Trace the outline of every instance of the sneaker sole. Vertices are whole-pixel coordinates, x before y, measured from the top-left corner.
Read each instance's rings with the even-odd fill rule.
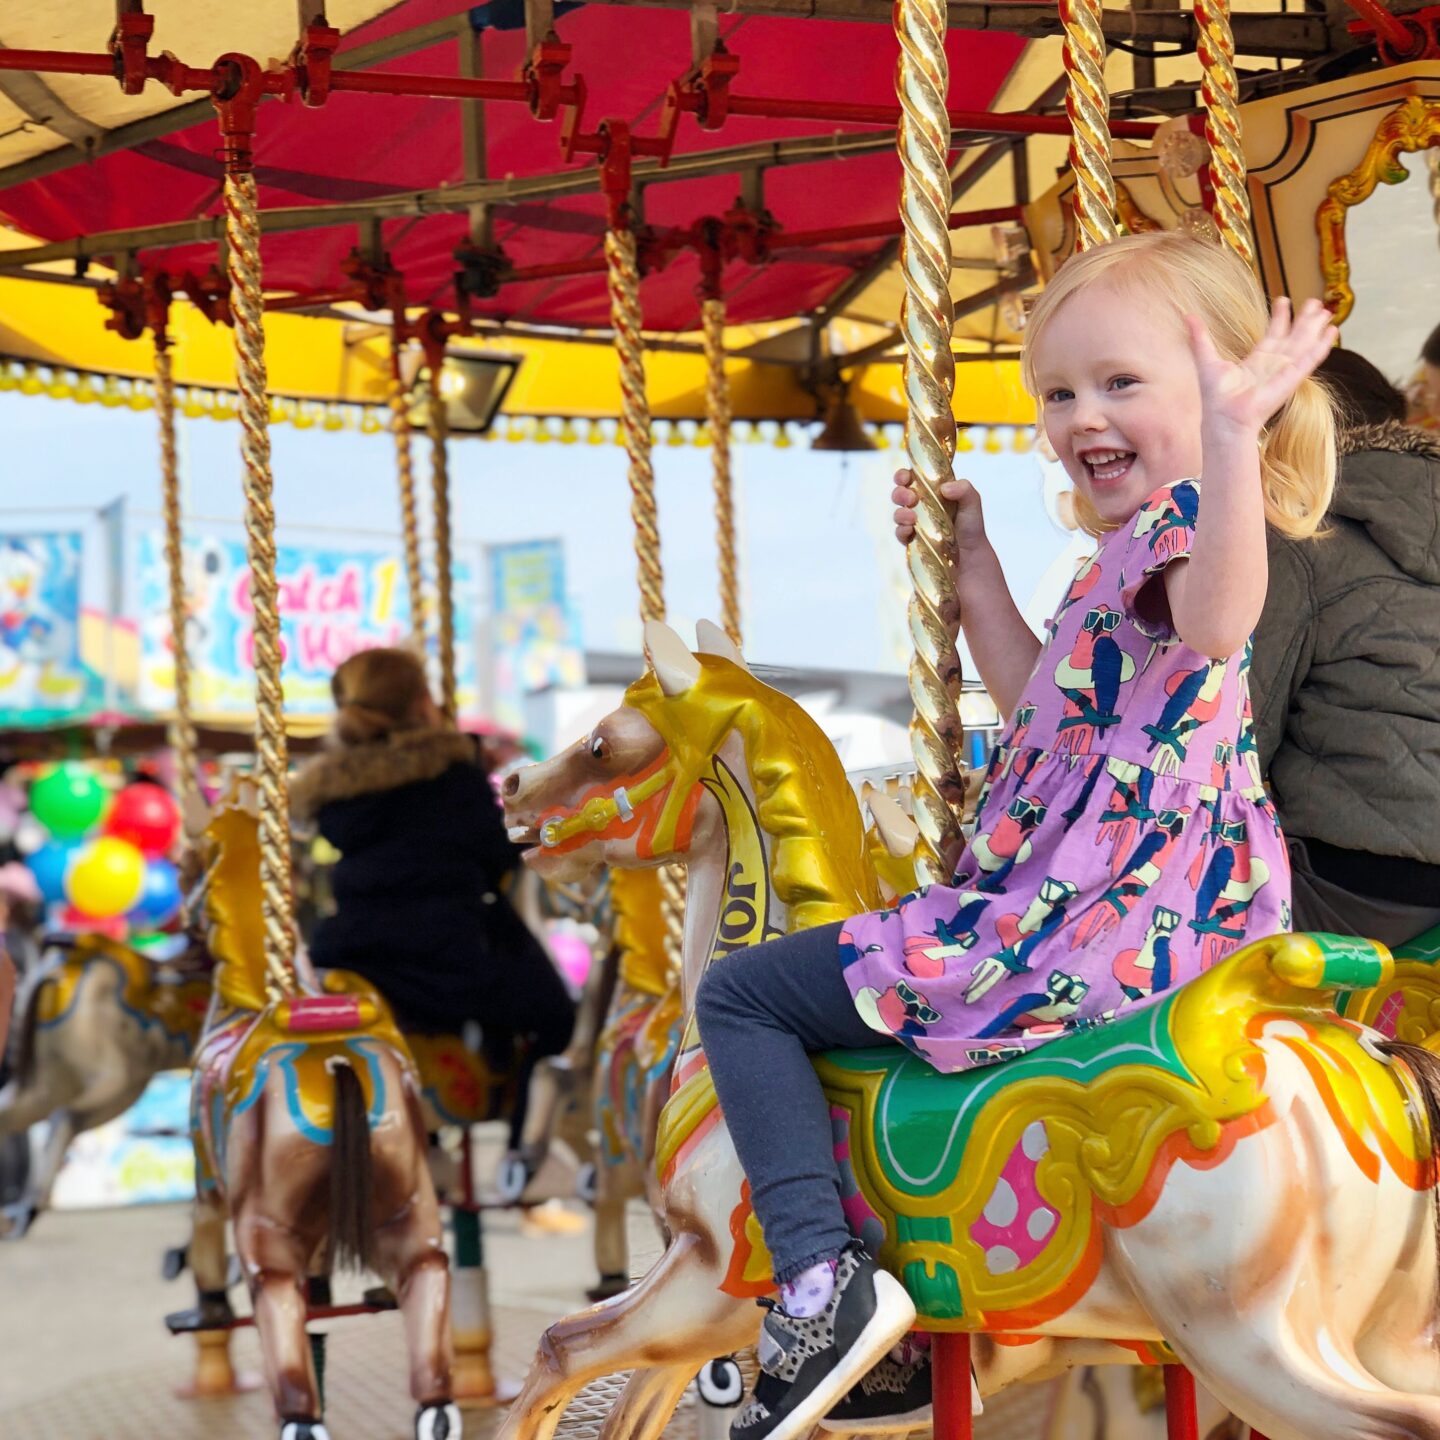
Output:
[[[822,1423],[829,1411],[912,1326],[916,1316],[914,1305],[904,1287],[886,1271],[876,1271],[874,1278],[876,1311],[850,1351],[800,1405],[766,1435],[766,1440],[801,1440]]]
[[[904,1414],[893,1414],[852,1421],[823,1421],[819,1428],[821,1433],[841,1435],[859,1434],[900,1433],[929,1426],[933,1419],[933,1406],[928,1404]]]

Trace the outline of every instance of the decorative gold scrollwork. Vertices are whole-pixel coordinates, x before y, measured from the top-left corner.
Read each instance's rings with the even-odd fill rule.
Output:
[[[1355,296],[1350,283],[1350,266],[1345,238],[1346,211],[1370,197],[1378,183],[1398,184],[1409,174],[1397,158],[1399,153],[1423,151],[1440,144],[1440,104],[1411,96],[1381,121],[1363,159],[1353,171],[1332,181],[1316,215],[1324,289],[1323,300],[1333,310],[1335,323],[1341,325],[1353,309]]]

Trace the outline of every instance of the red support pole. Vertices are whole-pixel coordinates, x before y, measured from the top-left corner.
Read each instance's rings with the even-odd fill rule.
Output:
[[[971,1335],[963,1332],[937,1332],[932,1335],[933,1411],[933,1440],[972,1440],[972,1412]]]
[[[1164,1367],[1167,1425],[1167,1440],[1199,1440],[1194,1376],[1181,1364],[1171,1364]]]

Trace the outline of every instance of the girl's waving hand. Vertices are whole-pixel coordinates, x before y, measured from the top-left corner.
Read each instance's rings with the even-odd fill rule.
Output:
[[[1241,361],[1230,361],[1220,355],[1204,322],[1196,315],[1186,315],[1186,324],[1199,376],[1205,425],[1249,438],[1258,434],[1331,350],[1338,336],[1329,311],[1316,299],[1307,300],[1293,317],[1290,301],[1282,296],[1275,301],[1268,327],[1258,345]]]

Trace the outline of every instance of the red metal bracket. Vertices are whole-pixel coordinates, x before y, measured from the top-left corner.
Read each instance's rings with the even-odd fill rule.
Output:
[[[472,299],[491,299],[497,294],[514,269],[511,258],[500,247],[484,248],[466,240],[458,245],[452,253],[458,267],[453,278],[457,295],[462,306]]]
[[[341,35],[337,28],[316,22],[308,25],[292,57],[292,66],[303,102],[308,107],[321,107],[328,98],[331,87],[333,55],[339,46]]]
[[[569,104],[572,109],[577,130],[586,95],[583,79],[577,76],[570,86],[563,85],[563,75],[571,60],[572,47],[560,41],[553,31],[535,47],[522,72],[522,77],[529,87],[529,107],[533,118],[546,121],[555,119],[562,105]]]
[[[741,58],[727,49],[722,41],[717,41],[714,50],[702,63],[697,74],[680,81],[672,82],[667,92],[661,130],[673,133],[681,113],[694,113],[702,130],[716,131],[722,128],[729,117],[730,83],[739,71]]]
[[[742,201],[738,201],[725,215],[724,220],[729,242],[733,249],[733,254],[751,266],[760,266],[768,263],[771,257],[771,241],[780,231],[781,227],[769,210],[755,211]]]
[[[214,264],[200,277],[189,271],[185,272],[174,288],[183,291],[190,301],[211,324],[233,325],[233,314],[230,302],[230,283],[228,277]]]
[[[247,173],[253,169],[253,142],[257,106],[266,89],[266,74],[252,57],[233,52],[221,56],[215,63],[212,97],[218,113],[222,142],[222,158],[228,174]]]
[[[452,337],[471,334],[470,318],[465,315],[452,319],[439,310],[430,309],[413,321],[400,319],[403,311],[396,311],[395,330],[397,344],[409,339],[417,340],[424,352],[426,363],[432,374],[438,376],[443,365],[447,340]]]
[[[1360,38],[1374,38],[1380,58],[1387,64],[1396,64],[1423,59],[1428,60],[1440,58],[1440,6],[1429,6],[1402,16],[1384,12],[1386,20],[1373,23],[1369,18],[1350,22],[1347,28],[1350,34]],[[1352,5],[1364,15],[1366,10],[1351,0]]]
[[[155,26],[154,17],[139,10],[124,9],[117,5],[117,22],[110,41],[110,48],[115,64],[115,75],[125,95],[138,95],[143,91],[149,72],[147,49]]]
[[[353,249],[341,263],[341,271],[351,283],[355,299],[371,311],[379,311],[390,308],[395,298],[396,284],[400,277],[387,254],[378,261],[370,260],[357,249]],[[403,293],[399,298],[399,308],[403,309]]]

